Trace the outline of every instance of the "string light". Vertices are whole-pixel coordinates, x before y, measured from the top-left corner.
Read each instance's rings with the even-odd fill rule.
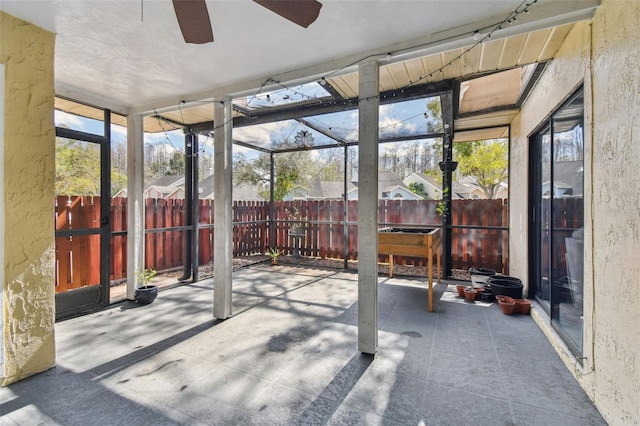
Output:
[[[469,47],[449,62],[438,69],[431,72],[427,75],[410,82],[408,85],[403,87],[404,88],[411,86],[421,81],[431,77],[434,73],[441,72],[446,68],[450,66],[464,56],[470,51],[485,41],[490,39],[494,33],[502,30],[504,24],[507,23],[517,22],[517,16],[523,13],[529,14],[528,9],[539,0],[534,0],[527,4],[527,0],[523,0],[509,16],[502,21],[492,25],[482,28],[476,29],[473,34],[473,40],[476,42],[470,47]],[[487,30],[490,31],[484,35],[482,33]]]
[[[477,42],[466,49],[453,59],[441,67],[415,80],[410,80],[409,84],[399,88],[401,93],[407,88],[427,79],[431,79],[435,73],[442,73],[444,76],[444,69],[452,65],[464,56],[470,51],[485,41],[490,39],[493,34],[503,29],[503,24],[511,24],[517,22],[517,17],[521,14],[529,14],[529,8],[539,1],[535,0],[529,2],[523,0],[509,16],[502,21],[495,24],[482,28],[476,29],[473,34],[473,40]],[[299,95],[302,100],[319,100],[321,104],[337,105],[338,101],[326,101],[315,96],[311,96],[291,88],[280,82],[270,77],[263,82],[258,90],[248,100],[246,105],[248,108],[252,101],[260,95],[266,85],[273,84],[282,88],[278,91],[273,91],[270,93],[276,93],[287,90],[294,94]],[[326,79],[331,76],[373,57],[379,57],[379,54],[372,54],[363,57],[351,63],[333,71],[320,78],[318,82],[321,86],[327,85]],[[233,116],[230,119],[212,128],[211,132],[223,127],[233,121]],[[160,120],[163,119],[156,111],[156,115],[168,141],[172,144]],[[379,95],[357,99],[360,101],[368,101],[374,99],[380,99]],[[393,52],[388,52],[382,60],[389,61],[393,58]],[[266,94],[267,103],[272,101],[270,94]],[[422,113],[399,122],[403,122],[415,118],[423,113]],[[290,98],[288,94],[283,96],[284,101]],[[395,126],[396,124],[380,128],[382,131],[387,127]],[[428,118],[427,112],[424,112],[424,117]],[[397,93],[393,92],[391,96],[395,97]],[[180,113],[182,118],[182,111],[179,104]],[[484,34],[485,30],[490,30],[488,33]],[[186,101],[180,101],[180,103],[186,103]],[[352,102],[349,99],[345,102]],[[352,129],[343,129],[351,131]]]

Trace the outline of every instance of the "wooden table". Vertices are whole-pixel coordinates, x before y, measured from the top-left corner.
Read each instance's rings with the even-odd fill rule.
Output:
[[[441,276],[441,248],[440,239],[441,233],[439,228],[431,229],[397,228],[384,228],[378,231],[378,254],[389,254],[389,277],[393,276],[393,255],[427,258],[428,264],[428,311],[433,313],[433,257],[436,253],[438,273],[437,278],[439,284]]]

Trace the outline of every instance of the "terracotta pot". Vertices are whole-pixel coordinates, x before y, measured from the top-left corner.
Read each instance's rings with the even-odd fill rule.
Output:
[[[502,295],[498,295],[494,297],[499,301],[497,302],[514,302],[514,299],[508,296]]]
[[[458,296],[462,297],[466,297],[464,295],[464,290],[468,287],[464,285],[456,285],[456,288]]]
[[[515,312],[516,306],[515,302],[511,301],[499,301],[499,304],[503,314],[507,315],[511,315]]]
[[[515,299],[515,306],[516,304],[515,312],[521,314],[528,315],[530,311],[531,303],[529,300],[525,299]]]
[[[474,290],[476,290],[476,293],[475,300],[481,300],[481,294],[483,293],[484,289],[485,288],[479,287],[474,287]]]
[[[476,290],[472,288],[465,288],[464,291],[464,296],[467,301],[472,302],[470,301],[475,301],[477,294],[478,294]]]

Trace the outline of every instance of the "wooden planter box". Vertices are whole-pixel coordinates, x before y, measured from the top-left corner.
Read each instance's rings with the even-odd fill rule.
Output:
[[[436,255],[437,261],[437,272],[438,282],[440,282],[441,274],[441,243],[440,245],[441,232],[440,228],[430,229],[396,228],[384,228],[378,231],[378,253],[389,255],[389,276],[393,277],[393,255],[406,256],[426,258],[428,262],[428,308],[429,312],[433,312],[433,256]]]

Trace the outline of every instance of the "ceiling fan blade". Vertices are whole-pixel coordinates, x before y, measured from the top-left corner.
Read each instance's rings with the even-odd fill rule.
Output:
[[[180,28],[186,43],[202,44],[214,41],[211,24],[205,0],[173,0],[173,5]]]
[[[305,28],[315,21],[319,15],[322,4],[315,0],[255,0],[253,1],[277,14]]]

